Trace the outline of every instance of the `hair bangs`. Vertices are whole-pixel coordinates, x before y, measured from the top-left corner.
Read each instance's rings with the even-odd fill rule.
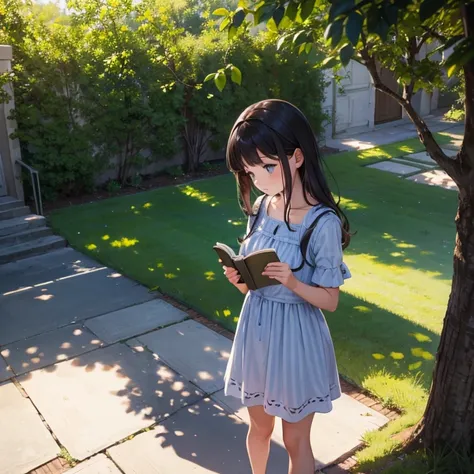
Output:
[[[232,172],[236,173],[244,171],[245,166],[254,166],[263,164],[258,151],[270,159],[276,159],[278,145],[275,143],[274,136],[271,131],[261,121],[252,121],[252,123],[246,122],[242,122],[235,127],[228,142],[227,153],[227,163],[228,167]]]

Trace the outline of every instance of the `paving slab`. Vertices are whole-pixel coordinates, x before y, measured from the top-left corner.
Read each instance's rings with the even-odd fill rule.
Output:
[[[410,166],[416,166],[417,168],[424,169],[432,169],[436,168],[437,164],[435,162],[429,163],[425,163],[415,162],[399,158],[394,158],[390,160],[392,161],[392,162]]]
[[[405,155],[404,158],[406,159],[417,160],[423,162],[423,163],[434,164],[436,165],[436,163],[426,151],[425,152],[421,152],[412,154]],[[449,157],[455,157],[457,152],[457,151],[450,149],[446,148],[442,148],[442,151]]]
[[[181,410],[152,430],[138,435],[134,439],[108,449],[108,454],[125,474],[175,474],[179,473],[208,474],[213,473],[224,474],[249,474],[251,470],[246,449],[247,424],[237,417],[229,414],[221,407],[209,399],[204,399],[200,403]],[[267,472],[274,474],[286,474],[288,470],[288,458],[285,450],[279,445],[273,442],[271,446],[269,463]]]
[[[0,357],[0,382],[2,382],[10,378],[14,375],[11,369],[2,357]]]
[[[113,462],[103,454],[99,454],[79,464],[72,469],[67,471],[68,474],[122,474]]]
[[[51,252],[49,254],[37,256],[2,265],[0,268],[0,293],[4,293],[11,292],[26,287],[44,283],[44,282],[93,270],[104,267],[103,265],[80,253],[69,247]]]
[[[452,190],[457,191],[458,189],[456,184],[446,172],[441,170],[432,170],[411,176],[406,178],[417,183],[430,185],[433,186],[438,186],[448,190]]]
[[[56,457],[61,450],[41,420],[37,412],[29,399],[24,397],[12,382],[8,382],[0,386],[0,474],[24,474]]]
[[[102,345],[102,341],[88,330],[80,325],[73,325],[52,331],[4,346],[1,350],[1,354],[13,369],[16,374],[18,375],[42,368],[71,358],[94,349]]]
[[[377,429],[389,422],[388,418],[347,395],[343,394],[339,399],[333,402],[333,411],[327,414],[317,413],[315,415],[311,433],[311,442],[315,459],[315,469],[321,469],[333,463],[348,452],[358,447],[362,442],[363,433]],[[222,390],[214,394],[210,397],[230,413],[240,418],[246,423],[250,422],[247,409],[241,404],[240,400],[234,397],[226,397]],[[274,433],[272,439],[283,447],[283,434],[281,420],[277,420]]]
[[[147,351],[136,353],[124,344],[116,344],[86,354],[45,369],[32,372],[18,379],[59,440],[75,459],[81,460],[91,456],[124,438],[165,418],[183,406],[194,402],[202,397],[200,391],[168,367],[158,361]]]
[[[182,321],[188,317],[186,313],[182,311],[163,300],[156,299],[151,301],[100,316],[86,321],[85,325],[105,342],[112,343],[132,337],[157,328]]]
[[[38,267],[44,264],[47,268],[48,258],[36,259],[29,265],[24,262],[17,267],[11,265],[0,266],[0,280],[11,278],[10,291],[3,292],[0,296],[0,345],[4,345],[70,324],[154,299],[154,295],[144,287],[107,268],[99,267],[95,269],[83,271],[79,268],[70,268],[70,253],[68,259],[68,275],[56,278],[65,271],[59,263],[56,255],[51,256],[53,263],[50,271],[41,271]],[[17,269],[22,268],[24,283],[20,283],[21,279]],[[30,279],[29,274],[30,269],[35,276]]]
[[[157,356],[161,360],[207,393],[212,393],[223,388],[224,384],[223,378],[230,353],[232,341],[193,320],[189,320],[181,323],[140,336],[137,339]]]
[[[401,176],[420,171],[420,168],[412,166],[406,165],[391,161],[383,161],[368,166],[366,167],[377,169],[383,171],[390,172]]]

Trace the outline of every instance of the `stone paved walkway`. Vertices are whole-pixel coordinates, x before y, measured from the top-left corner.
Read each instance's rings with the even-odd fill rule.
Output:
[[[425,151],[419,153],[409,154],[388,160],[382,160],[366,167],[395,174],[398,176],[420,184],[436,186],[449,190],[457,191],[457,186],[444,170],[440,169],[437,164]],[[374,130],[361,132],[352,132],[348,134],[341,134],[334,138],[326,141],[327,146],[343,151],[363,150],[417,137],[416,128],[409,119],[405,119],[376,126]],[[432,132],[443,132],[451,138],[450,143],[443,146],[443,150],[447,156],[455,156],[461,146],[464,133],[464,123],[447,121],[441,113],[423,118]]]
[[[232,341],[192,318],[185,312],[132,281],[71,249],[65,249],[0,267],[0,474],[48,474],[68,471],[72,474],[146,474],[207,473],[244,474],[251,473],[244,445],[249,422],[247,413],[237,400],[224,397],[222,380]],[[346,394],[335,402],[335,409],[330,415],[316,415],[312,437],[318,470],[344,458],[360,445],[361,436],[368,430],[377,429],[388,421],[387,416]],[[281,428],[278,424],[273,437],[269,471],[273,474],[287,473],[288,458],[283,447]],[[78,464],[72,470],[65,460],[75,459]]]

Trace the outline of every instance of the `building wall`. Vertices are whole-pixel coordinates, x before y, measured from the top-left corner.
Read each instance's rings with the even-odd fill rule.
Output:
[[[8,118],[14,105],[13,94],[13,88],[8,83],[4,88],[11,98],[9,102],[4,104],[0,104],[0,151],[4,181],[6,186],[6,192],[2,192],[22,200],[23,198],[23,188],[21,182],[21,172],[15,164],[16,160],[21,159],[20,146],[18,139],[13,140],[9,137],[16,130],[16,122]],[[0,45],[0,73],[11,70],[12,50],[11,46],[4,45]]]

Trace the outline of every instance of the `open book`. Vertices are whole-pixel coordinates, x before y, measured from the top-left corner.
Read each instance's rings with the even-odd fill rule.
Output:
[[[277,281],[261,274],[268,263],[280,261],[274,249],[265,249],[256,251],[251,253],[245,257],[237,255],[229,246],[221,243],[217,243],[213,248],[224,266],[233,268],[237,270],[241,277],[240,283],[245,283],[250,290],[256,290],[267,286],[281,284]]]

